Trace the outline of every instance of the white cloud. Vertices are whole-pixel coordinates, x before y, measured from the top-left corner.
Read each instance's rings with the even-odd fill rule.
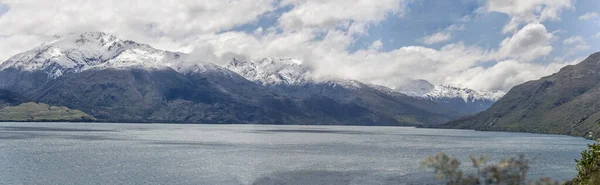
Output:
[[[553,49],[550,43],[554,36],[546,30],[545,26],[535,22],[541,20],[556,20],[561,9],[571,6],[559,3],[568,1],[553,0],[546,2],[539,0],[511,2],[519,6],[525,4],[524,10],[512,10],[495,5],[490,11],[504,11],[513,18],[527,20],[533,15],[531,21],[518,22],[527,25],[520,29],[516,27],[513,34],[507,38],[495,49],[486,49],[457,42],[448,44],[438,49],[419,46],[406,46],[395,49],[385,48],[382,40],[376,40],[367,48],[352,52],[347,50],[356,40],[358,35],[368,35],[367,29],[390,16],[403,16],[407,0],[381,0],[375,1],[353,0],[283,0],[277,5],[276,0],[261,0],[201,1],[183,0],[175,2],[163,0],[153,3],[139,0],[125,1],[119,0],[93,1],[75,0],[68,3],[58,0],[36,1],[35,0],[9,1],[10,10],[0,20],[0,60],[46,41],[52,34],[87,31],[101,31],[110,33],[122,38],[150,44],[161,49],[191,52],[191,57],[201,62],[222,63],[234,58],[292,57],[301,59],[315,70],[316,77],[328,77],[347,78],[394,87],[407,79],[425,79],[435,84],[452,84],[477,89],[507,89],[514,85],[555,72],[565,62],[553,62],[549,64],[535,64],[530,61],[546,56]],[[227,31],[237,26],[255,23],[261,15],[271,14],[274,9],[290,5],[292,10],[282,13],[275,24],[247,32]],[[453,31],[463,31],[470,17],[465,16],[463,20],[421,40],[426,44],[441,43],[451,40]],[[485,63],[488,68],[479,67]]]
[[[501,42],[499,52],[498,51],[499,58],[513,57],[513,58],[522,60],[527,61],[531,61],[539,57],[545,56],[549,54],[553,49],[551,45],[551,41],[554,37],[552,33],[548,33],[544,25],[536,23],[532,23],[525,26],[520,30],[516,32],[513,36],[505,39]]]
[[[518,30],[519,26],[523,24],[538,22],[543,22],[547,20],[559,20],[563,9],[572,9],[574,0],[489,0],[486,9],[489,12],[498,12],[507,14],[510,18],[509,23],[504,27],[503,32],[506,33]]]
[[[301,59],[315,70],[317,77],[327,78],[331,77],[353,79],[392,87],[396,87],[408,79],[425,79],[435,84],[449,84],[476,89],[496,89],[507,90],[515,85],[551,74],[573,61],[553,61],[544,64],[531,62],[538,58],[547,56],[553,49],[551,43],[555,36],[547,31],[545,26],[534,21],[515,31],[513,35],[503,40],[497,49],[485,49],[460,42],[448,44],[439,49],[435,49],[419,46],[408,46],[388,51],[380,51],[383,44],[380,40],[373,42],[369,48],[350,53],[346,49],[354,42],[356,33],[364,33],[367,25],[383,20],[386,14],[401,15],[403,10],[402,6],[393,1],[394,8],[386,7],[387,13],[365,10],[346,11],[349,6],[357,6],[356,1],[351,1],[349,5],[342,5],[347,1],[293,1],[296,7],[279,19],[279,26],[285,32],[266,31],[260,36],[238,32],[231,32],[201,36],[195,42],[199,50],[214,55],[213,60],[226,61],[232,56],[251,58],[274,57],[293,57]],[[422,39],[423,42],[434,43],[446,42],[451,39],[451,32],[464,30],[464,26],[454,24],[437,33]],[[538,8],[540,12],[534,15],[544,15],[546,19],[558,19],[559,8]],[[308,7],[318,6],[331,7],[332,11],[316,11],[321,9],[308,9]],[[564,7],[553,3],[537,2],[543,6]],[[339,2],[340,9],[331,3]],[[324,33],[323,39],[314,39]],[[479,67],[484,63],[489,67]],[[390,1],[375,2],[385,3]]]
[[[420,39],[421,42],[428,45],[440,43],[448,41],[452,38],[452,34],[451,33],[446,31],[441,31],[443,32],[438,32],[428,36],[426,36]]]
[[[341,78],[352,79],[394,87],[404,80],[412,78],[425,79],[437,84],[456,84],[450,76],[458,76],[464,71],[475,66],[480,62],[489,58],[490,52],[476,47],[466,46],[461,43],[449,44],[438,50],[419,46],[409,46],[386,52],[378,51],[382,45],[381,41],[376,41],[367,49],[357,51],[354,53],[350,53],[344,49],[352,43],[353,37],[343,31],[331,30],[325,36],[323,40],[313,40],[314,34],[310,31],[278,34],[274,33],[266,33],[264,37],[256,37],[249,34],[238,32],[231,32],[202,37],[197,43],[202,43],[197,51],[204,51],[199,55],[204,56],[208,53],[214,53],[211,58],[215,60],[227,61],[232,56],[250,56],[248,58],[277,57],[293,57],[301,59],[315,70],[316,77],[327,78]]]
[[[596,34],[592,36],[592,38],[596,38],[596,39],[600,38],[600,32],[596,33]]]
[[[425,36],[416,40],[418,42],[428,45],[441,43],[449,41],[452,39],[452,32],[463,31],[467,30],[466,29],[465,23],[470,21],[470,17],[468,16],[464,16],[458,23],[452,24],[443,29],[443,30],[433,34]]]
[[[568,45],[579,43],[585,43],[585,42],[582,37],[578,36],[573,36],[568,38],[564,40],[563,39],[563,44]]]
[[[19,1],[3,1],[10,9],[0,18],[0,35],[9,37],[21,35],[40,37],[73,32],[96,31],[103,31],[149,44],[164,49],[177,50],[186,45],[185,40],[197,34],[210,33],[226,30],[236,26],[256,21],[259,16],[274,9],[274,0],[245,0],[223,1],[206,1],[184,0],[175,1],[159,0],[150,3],[144,0],[107,0],[97,1],[75,0],[71,1],[51,0],[42,1],[32,0],[21,0]],[[13,54],[4,51],[0,54],[0,58],[4,59]],[[24,48],[14,48],[22,51],[34,46],[21,44]],[[0,42],[6,42],[4,38],[0,38]]]
[[[574,64],[580,61],[578,58],[577,60],[556,62],[545,64],[525,63],[513,60],[509,60],[501,61],[489,68],[477,67],[471,68],[466,71],[457,77],[456,81],[464,86],[473,87],[477,87],[483,89],[498,89],[507,90],[515,86],[527,81],[539,79],[540,77],[550,75],[559,71],[563,66]]]
[[[374,51],[380,50],[383,46],[383,44],[381,40],[376,40],[376,42],[375,40],[369,48],[371,50],[376,50]]]
[[[294,7],[291,11],[284,13],[279,20],[279,26],[286,30],[296,30],[304,28],[333,28],[353,22],[352,25],[359,25],[362,27],[367,26],[367,24],[381,21],[389,15],[402,16],[405,4],[403,0],[379,0],[375,1],[355,0],[283,0],[282,5],[293,5]]]
[[[15,54],[23,52],[33,47],[41,44],[46,41],[50,41],[53,40],[52,37],[39,36],[35,35],[19,34],[17,35],[13,35],[9,37],[0,37],[0,63],[3,63],[5,59]]]
[[[578,17],[579,20],[585,20],[592,19],[598,17],[598,14],[595,12],[589,12],[587,13],[586,13]]]
[[[567,55],[571,55],[580,52],[585,51],[590,49],[592,47],[580,36],[573,36],[563,40],[563,44],[566,45],[567,45]]]

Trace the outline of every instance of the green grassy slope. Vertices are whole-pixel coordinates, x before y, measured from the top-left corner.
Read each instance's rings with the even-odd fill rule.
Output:
[[[46,104],[30,103],[24,103],[17,106],[11,106],[0,109],[0,121],[94,121],[95,118],[81,111],[77,110],[70,109],[65,107],[60,107],[50,106]]]

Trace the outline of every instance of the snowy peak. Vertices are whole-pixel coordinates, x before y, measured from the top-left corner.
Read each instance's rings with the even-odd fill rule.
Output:
[[[234,59],[228,64],[225,67],[243,76],[249,80],[269,86],[278,85],[299,85],[313,82],[312,73],[310,69],[302,64],[301,60],[291,59],[286,59],[264,58],[266,59],[243,61]]]
[[[409,81],[401,85],[400,87],[396,88],[396,90],[404,94],[411,96],[419,97],[424,96],[435,89],[435,85],[431,84],[429,81],[423,80],[409,80]]]
[[[458,98],[462,99],[466,102],[471,102],[479,100],[487,100],[495,102],[504,96],[506,92],[500,91],[479,91],[470,89],[454,87],[445,85],[436,85],[433,90],[427,93],[426,96],[430,98]]]
[[[228,64],[225,67],[249,80],[263,85],[264,86],[294,86],[299,87],[309,85],[326,85],[332,87],[342,87],[348,89],[359,89],[369,87],[371,87],[359,81],[343,79],[318,79],[314,78],[312,70],[300,60],[291,58],[263,58],[265,59],[242,61],[243,60],[234,59]]]
[[[291,85],[296,86],[301,85],[323,83],[333,86],[339,86],[351,89],[361,89],[365,84],[357,81],[340,79],[316,80],[313,78],[311,69],[303,64],[300,60],[292,59],[286,59],[266,58],[258,60],[242,60],[234,59],[228,64],[225,67],[239,74],[247,79],[261,84],[266,86],[287,85]],[[505,93],[500,91],[480,91],[443,85],[434,85],[425,80],[411,80],[400,87],[394,90],[373,85],[369,86],[384,92],[393,93],[401,93],[410,96],[431,99],[461,99],[466,103],[480,100],[491,101],[496,101],[502,97]]]
[[[107,34],[100,32],[87,32],[75,37],[75,43],[81,46],[84,45],[91,45],[103,47],[112,47],[116,45],[114,44],[120,43],[124,42],[123,41],[112,35]],[[65,41],[72,42],[68,40],[69,39],[64,40]],[[58,36],[59,38],[62,36]]]
[[[126,47],[126,43],[113,36],[100,33],[86,33],[79,35],[75,35],[57,36],[58,39],[41,45],[33,49],[17,55],[8,59],[2,66],[2,69],[13,67],[26,70],[34,70],[54,65],[66,68],[78,68],[78,65],[92,65],[102,61],[113,57]]]
[[[464,88],[455,87],[447,85],[434,85],[429,82],[425,80],[413,80],[408,82],[399,88],[395,89],[399,92],[410,96],[417,97],[421,97],[431,99],[462,99],[465,103],[472,102],[480,100],[485,100],[494,102],[500,99],[506,93],[501,91],[485,91],[475,90]]]
[[[187,60],[191,59],[187,54],[160,50],[145,44],[140,44],[132,41],[120,39],[112,35],[99,32],[80,33],[61,36],[55,36],[56,40],[45,43],[30,50],[14,56],[0,64],[0,70],[12,68],[23,71],[41,71],[45,73],[51,78],[56,78],[66,74],[78,73],[90,69],[104,69],[108,68],[125,69],[131,68],[158,69],[170,68],[182,73],[203,73],[212,72],[230,76],[240,75],[249,80],[267,86],[289,85],[298,87],[310,84],[324,84],[343,87],[350,89],[358,89],[366,87],[373,87],[358,81],[343,79],[316,79],[310,67],[304,64],[301,60],[290,58],[267,58],[256,60],[242,60],[234,59],[224,66],[219,66],[212,63],[203,63]],[[425,80],[413,80],[394,91],[415,97],[422,97],[431,99],[452,98],[458,98],[468,102],[483,100],[496,101],[503,96],[505,92],[495,91],[478,91],[450,86],[434,85]],[[378,87],[382,91],[390,92],[390,89]]]
[[[0,71],[9,68],[13,68],[24,71],[42,71],[52,78],[56,78],[68,73],[76,73],[90,69],[119,68],[136,68],[159,69],[167,67],[176,68],[184,63],[184,59],[186,54],[159,50],[151,47],[145,44],[140,44],[132,41],[119,39],[115,36],[99,32],[91,32],[77,35],[73,34],[62,36],[56,36],[56,40],[41,45],[33,49],[12,57],[0,65]]]

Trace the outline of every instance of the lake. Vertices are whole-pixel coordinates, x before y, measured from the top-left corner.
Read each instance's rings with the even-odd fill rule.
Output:
[[[431,170],[422,168],[419,163],[428,156],[442,151],[454,156],[459,156],[465,168],[470,166],[469,155],[486,155],[494,162],[504,157],[517,157],[521,152],[533,161],[529,176],[536,177],[546,176],[562,180],[572,179],[576,174],[574,161],[591,141],[575,137],[520,133],[484,132],[465,130],[448,130],[399,127],[321,126],[228,125],[117,124],[88,123],[0,123],[0,184],[437,184]]]

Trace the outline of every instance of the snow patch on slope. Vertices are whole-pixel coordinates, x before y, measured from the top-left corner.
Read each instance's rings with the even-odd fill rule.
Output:
[[[334,87],[341,86],[350,89],[358,89],[363,88],[365,84],[361,82],[353,80],[335,79],[324,79],[316,80],[313,76],[312,70],[303,64],[300,60],[294,59],[286,59],[267,58],[263,59],[244,61],[234,59],[228,64],[225,67],[237,73],[251,81],[259,83],[266,86],[287,85],[300,86],[310,84],[326,83]],[[409,96],[430,99],[457,98],[464,100],[466,102],[471,102],[479,100],[485,100],[496,101],[502,97],[505,93],[500,91],[480,91],[443,85],[434,85],[425,80],[413,80],[396,89],[392,89],[382,86],[370,84],[368,86],[389,94],[401,93]]]
[[[296,59],[287,59],[265,58],[266,59],[243,61],[234,59],[228,64],[225,67],[237,73],[251,81],[259,83],[266,86],[283,85],[300,85],[315,82],[311,70],[303,65],[301,61]]]
[[[470,89],[456,87],[444,85],[436,85],[432,91],[431,91],[424,95],[430,98],[458,98],[462,99],[466,102],[471,102],[479,100],[485,100],[496,101],[503,97],[506,93],[502,91],[478,91]]]
[[[417,97],[432,99],[454,99],[452,98],[462,99],[466,103],[481,100],[497,101],[505,95],[505,92],[501,91],[488,91],[474,90],[465,88],[461,88],[447,85],[434,85],[429,82],[425,80],[414,80],[408,82],[399,88],[395,89],[399,92],[410,96]]]

